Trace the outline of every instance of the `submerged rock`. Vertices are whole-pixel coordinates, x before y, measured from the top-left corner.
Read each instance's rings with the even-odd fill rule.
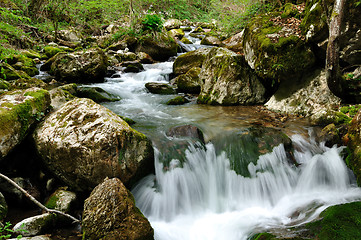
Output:
[[[166,135],[172,137],[188,137],[199,140],[200,141],[203,143],[204,143],[204,137],[203,133],[198,127],[191,125],[184,125],[182,126],[178,126],[170,128],[167,132]]]
[[[200,75],[201,91],[197,101],[199,103],[215,105],[244,105],[261,104],[265,102],[267,95],[266,90],[262,83],[260,78],[256,76],[253,70],[249,68],[243,56],[224,48],[213,48],[209,53],[204,61]]]
[[[6,156],[10,151],[24,139],[32,125],[43,117],[50,106],[50,97],[48,91],[37,88],[32,88],[24,90],[16,90],[0,95],[0,124],[1,128],[0,135],[0,160]]]
[[[85,201],[83,214],[82,227],[85,238],[91,240],[103,239],[134,240],[153,240],[154,231],[148,221],[135,205],[134,199],[130,192],[126,189],[120,180],[116,178],[110,179],[107,178],[93,190],[89,198]]]
[[[52,114],[38,127],[33,135],[38,153],[42,158],[43,164],[56,176],[73,189],[77,191],[90,191],[106,177],[119,177],[127,187],[131,187],[137,180],[154,171],[153,158],[153,149],[150,140],[144,135],[133,129],[118,116],[106,108],[89,99],[81,98],[68,102],[61,108]]]
[[[166,95],[171,94],[175,94],[176,92],[173,87],[168,84],[164,83],[153,82],[149,82],[145,84],[145,86],[148,90],[150,92],[156,94],[162,94]]]

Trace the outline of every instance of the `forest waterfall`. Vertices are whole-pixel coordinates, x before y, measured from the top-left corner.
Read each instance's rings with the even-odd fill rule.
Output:
[[[204,148],[199,144],[189,146],[186,152],[186,161],[181,165],[179,159],[172,159],[169,169],[165,170],[163,165],[159,160],[161,153],[157,151],[156,158],[156,175],[149,176],[141,181],[133,190],[137,205],[148,218],[155,230],[155,236],[156,240],[217,239],[246,239],[251,232],[258,229],[277,228],[284,226],[294,226],[315,219],[323,209],[331,205],[352,201],[360,198],[361,190],[352,184],[350,172],[345,165],[340,155],[342,148],[333,147],[329,148],[311,141],[307,141],[298,135],[293,135],[292,140],[296,150],[294,154],[299,166],[288,162],[285,149],[282,144],[277,147],[270,153],[261,156],[256,164],[251,163],[247,166],[251,176],[245,177],[236,174],[230,167],[230,162],[225,151],[217,156],[213,143],[208,143]]]

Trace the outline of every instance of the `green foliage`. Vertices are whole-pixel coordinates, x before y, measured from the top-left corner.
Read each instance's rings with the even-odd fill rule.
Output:
[[[349,106],[344,106],[340,107],[339,111],[348,116],[349,117],[353,118],[359,110],[360,108],[361,110],[361,105],[347,105]]]
[[[10,222],[6,222],[5,225],[1,226],[0,224],[0,240],[7,239],[11,238],[12,234],[14,234],[14,230],[11,229],[11,224]],[[22,235],[17,235],[17,239],[21,239],[22,237]],[[18,231],[22,232],[26,232],[26,230],[21,229]]]
[[[145,31],[149,30],[154,31],[160,32],[162,29],[163,25],[161,16],[157,14],[149,14],[145,15],[142,21],[143,29]]]

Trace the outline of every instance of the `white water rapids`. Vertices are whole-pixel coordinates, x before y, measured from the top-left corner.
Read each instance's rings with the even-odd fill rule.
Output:
[[[174,97],[148,93],[144,86],[146,82],[169,82],[168,76],[172,71],[172,62],[145,65],[145,71],[138,73],[123,73],[117,78],[110,78],[104,83],[94,85],[123,98],[120,102],[102,104],[116,113],[134,119],[137,123],[134,127],[151,138],[156,145],[155,174],[144,178],[132,191],[136,200],[136,204],[149,220],[155,231],[155,240],[238,240],[246,239],[254,232],[299,225],[317,218],[320,212],[329,206],[361,199],[361,190],[353,184],[353,177],[340,156],[341,148],[328,148],[323,145],[297,135],[291,136],[295,149],[294,156],[299,166],[289,163],[285,150],[282,144],[274,148],[273,152],[261,156],[256,164],[250,162],[247,167],[251,176],[245,177],[237,174],[230,168],[229,151],[217,152],[214,144],[210,142],[205,146],[190,144],[185,154],[185,160],[170,156],[168,167],[160,159],[165,156],[161,151],[166,150],[168,141],[174,141],[163,133],[170,127],[185,124],[193,124],[199,126],[205,133],[206,139],[250,125],[247,114],[241,115],[244,109],[197,105],[193,102],[182,106],[168,106],[163,103]]]

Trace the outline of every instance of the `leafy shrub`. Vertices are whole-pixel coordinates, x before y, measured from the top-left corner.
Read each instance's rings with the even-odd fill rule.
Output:
[[[144,31],[148,30],[160,32],[162,30],[163,24],[161,17],[157,14],[146,14],[142,21],[143,29]]]

